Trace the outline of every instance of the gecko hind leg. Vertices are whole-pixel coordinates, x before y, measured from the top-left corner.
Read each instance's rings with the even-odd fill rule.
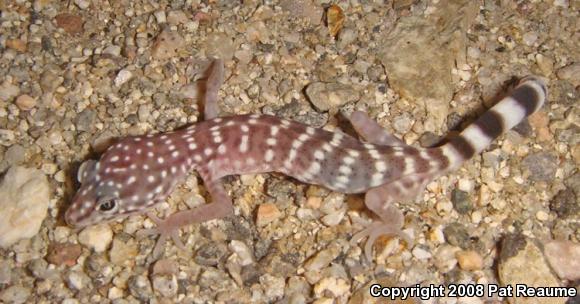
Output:
[[[192,209],[177,212],[164,219],[160,219],[153,215],[148,215],[157,225],[155,228],[140,230],[137,235],[140,238],[155,235],[159,236],[153,252],[153,257],[159,257],[163,250],[163,246],[170,237],[173,240],[176,246],[181,249],[185,250],[185,246],[179,238],[179,232],[180,228],[191,224],[204,222],[209,220],[222,218],[227,216],[233,214],[233,203],[220,181],[216,180],[214,181],[206,181],[205,184],[212,199],[211,203],[202,205]]]
[[[352,125],[357,133],[363,138],[370,143],[379,145],[390,146],[407,146],[402,140],[393,135],[388,132],[383,128],[374,120],[369,117],[366,113],[359,111],[354,111],[349,118],[349,120]]]
[[[396,201],[401,201],[416,200],[420,195],[429,181],[433,179],[431,174],[415,174],[403,177],[396,181],[373,188],[368,191],[365,196],[365,206],[380,218],[353,236],[350,242],[353,244],[368,236],[364,249],[365,256],[368,261],[372,261],[372,247],[377,238],[382,235],[388,235],[400,237],[407,242],[408,246],[412,246],[413,243],[410,237],[401,230],[404,223],[404,217],[402,213],[393,203]]]

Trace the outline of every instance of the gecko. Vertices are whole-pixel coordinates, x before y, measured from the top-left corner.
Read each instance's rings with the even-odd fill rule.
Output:
[[[207,80],[204,112],[205,120],[184,128],[164,133],[125,137],[108,148],[98,160],[89,160],[82,164],[78,172],[80,186],[65,214],[65,222],[72,227],[79,228],[135,214],[147,214],[157,226],[141,231],[143,235],[157,235],[158,239],[153,251],[154,255],[159,255],[170,238],[178,248],[186,249],[179,236],[180,228],[192,224],[225,217],[233,214],[232,200],[225,189],[222,180],[225,176],[234,175],[279,172],[304,183],[319,185],[334,191],[345,193],[365,193],[364,204],[378,218],[351,238],[351,244],[365,238],[364,254],[370,262],[373,244],[380,235],[391,235],[411,242],[410,237],[402,231],[405,216],[393,203],[399,201],[416,199],[430,181],[459,167],[463,163],[482,151],[496,138],[539,109],[547,98],[546,84],[538,77],[528,76],[521,79],[511,92],[456,136],[439,147],[423,148],[408,145],[385,130],[364,112],[354,111],[348,118],[360,139],[338,131],[333,132],[269,115],[253,114],[218,117],[217,93],[223,81],[223,61],[215,59]],[[149,211],[168,197],[174,188],[184,181],[191,170],[198,171],[212,201],[189,210],[179,211],[162,220]]]

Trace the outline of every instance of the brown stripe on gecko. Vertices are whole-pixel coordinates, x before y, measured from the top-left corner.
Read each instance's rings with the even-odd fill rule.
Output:
[[[456,150],[461,156],[464,160],[470,159],[475,154],[475,150],[469,142],[461,135],[454,137],[448,144],[455,148]]]
[[[500,114],[492,110],[484,113],[474,124],[476,126],[480,128],[483,133],[491,139],[495,139],[505,131],[503,120]]]
[[[450,161],[448,157],[444,156],[442,150],[438,148],[429,148],[431,149],[427,149],[427,153],[431,159],[435,161],[439,164],[437,169],[441,170],[449,167],[450,163]]]
[[[515,99],[520,106],[525,110],[527,116],[533,113],[538,109],[538,105],[541,101],[535,89],[528,84],[524,84],[516,88],[510,95],[514,99]],[[545,89],[546,90],[544,86],[540,86],[545,93]]]

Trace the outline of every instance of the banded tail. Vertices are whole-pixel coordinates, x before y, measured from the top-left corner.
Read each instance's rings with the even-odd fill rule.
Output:
[[[449,158],[449,170],[453,170],[460,166],[463,162],[480,153],[495,139],[521,122],[528,116],[534,113],[541,108],[547,98],[547,90],[545,84],[539,79],[533,76],[527,76],[519,81],[518,85],[513,89],[511,93],[490,109],[465,129],[456,137],[446,144],[440,147],[441,151]]]

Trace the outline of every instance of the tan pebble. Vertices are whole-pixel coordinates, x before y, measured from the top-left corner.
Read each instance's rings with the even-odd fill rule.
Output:
[[[155,263],[153,267],[153,275],[168,275],[177,274],[179,271],[179,266],[177,262],[177,261],[170,259],[161,259],[156,262]]]
[[[20,110],[27,111],[31,110],[36,104],[36,99],[26,94],[23,94],[16,98],[15,104],[17,105]]]
[[[27,49],[27,45],[25,41],[18,39],[7,39],[6,42],[6,47],[13,49],[20,52],[26,52]]]
[[[312,209],[319,209],[322,203],[322,198],[317,196],[312,196],[307,199],[306,206]]]
[[[576,145],[571,149],[571,153],[573,158],[577,165],[580,164],[580,144],[577,145]]]
[[[482,215],[480,211],[474,211],[471,215],[471,221],[476,224],[480,223],[482,219]]]
[[[549,117],[548,117],[546,112],[544,111],[540,111],[535,113],[528,118],[530,125],[537,129],[538,128],[548,127],[549,121]]]
[[[537,54],[536,56],[536,60],[537,64],[541,71],[544,76],[548,76],[552,74],[554,66],[554,60],[541,54]]]
[[[503,189],[504,185],[500,183],[493,181],[489,181],[488,183],[487,181],[487,186],[488,186],[490,190],[496,193],[500,192]]]
[[[475,251],[468,250],[466,251],[458,251],[455,255],[458,261],[460,268],[464,270],[478,270],[482,268],[483,264],[483,258]]]
[[[54,243],[49,246],[48,254],[46,258],[49,263],[59,266],[64,264],[70,267],[76,264],[78,257],[82,254],[82,249],[79,244],[63,243]]]
[[[542,210],[541,210],[536,213],[536,218],[541,221],[547,221],[549,218],[549,214]]]
[[[272,222],[277,219],[281,216],[281,213],[275,205],[271,203],[266,203],[259,206],[257,214],[256,223],[258,226],[262,227]]]

